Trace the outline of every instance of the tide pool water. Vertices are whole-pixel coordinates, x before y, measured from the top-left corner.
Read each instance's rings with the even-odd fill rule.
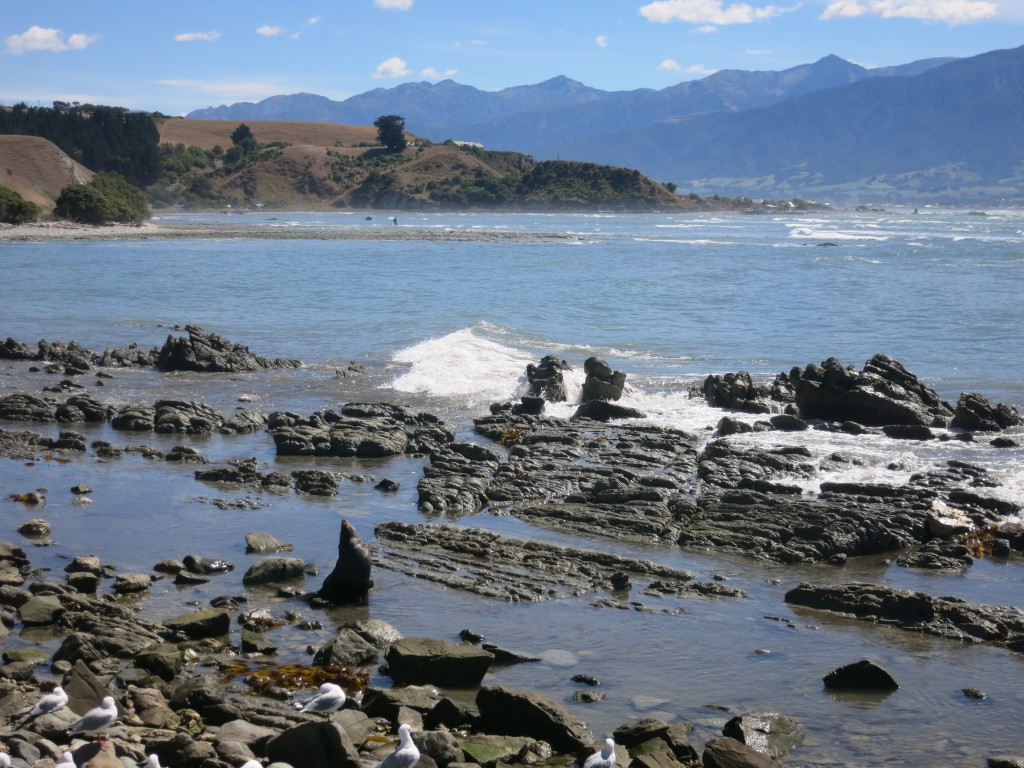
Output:
[[[952,403],[966,390],[1024,409],[1024,213],[923,210],[919,213],[765,215],[719,214],[399,214],[399,230],[463,233],[555,233],[559,238],[384,240],[270,239],[276,228],[324,231],[393,226],[383,215],[257,213],[231,217],[231,225],[252,228],[252,238],[151,241],[0,243],[0,337],[26,342],[74,340],[95,351],[135,343],[148,349],[193,323],[269,357],[299,358],[302,369],[242,375],[163,374],[121,369],[87,393],[112,405],[175,398],[201,401],[226,413],[240,407],[308,413],[359,400],[386,400],[438,414],[466,439],[490,403],[521,395],[526,364],[552,353],[574,364],[567,380],[578,397],[584,359],[595,354],[628,375],[624,404],[641,409],[650,421],[706,436],[724,414],[689,392],[709,374],[745,370],[764,378],[833,356],[858,368],[877,352],[898,360]],[[731,714],[772,709],[798,719],[808,739],[786,760],[789,765],[983,765],[987,755],[1021,751],[1015,728],[1024,716],[1024,657],[1001,650],[966,646],[787,607],[781,598],[795,583],[864,580],[1021,608],[1021,564],[981,561],[961,575],[938,575],[898,568],[883,558],[860,558],[843,567],[778,567],[658,545],[641,546],[557,535],[489,511],[452,522],[589,549],[611,549],[694,571],[701,580],[717,575],[749,593],[747,600],[653,600],[655,612],[593,608],[594,596],[530,605],[504,605],[379,571],[368,608],[322,613],[323,633],[279,630],[282,660],[296,660],[352,617],[384,618],[406,634],[450,638],[469,626],[497,644],[543,657],[541,663],[496,669],[485,682],[545,692],[577,710],[600,737],[621,723],[650,716],[695,723],[694,744],[715,737]],[[16,462],[0,458],[2,496],[47,487],[45,510],[0,501],[0,538],[21,542],[15,528],[31,515],[52,521],[55,545],[28,549],[34,566],[60,571],[70,556],[94,552],[125,571],[148,570],[160,559],[194,553],[233,560],[239,567],[192,595],[158,585],[139,607],[160,619],[182,611],[184,601],[244,592],[244,532],[261,529],[295,545],[295,555],[331,568],[340,520],[348,518],[370,544],[374,526],[387,520],[428,521],[415,507],[421,459],[366,461],[278,459],[268,435],[192,437],[119,434],[106,426],[78,430],[116,444],[191,445],[213,462],[256,456],[265,471],[315,467],[400,481],[397,495],[381,495],[370,483],[344,482],[337,498],[321,499],[209,487],[192,479],[192,468],[142,459]],[[987,466],[1002,484],[991,495],[1024,503],[1024,452],[956,441],[926,444],[811,432],[736,436],[738,442],[805,445],[817,457],[840,451],[857,459],[831,475],[798,481],[810,495],[824,479],[895,483],[954,458]],[[826,693],[820,680],[832,668],[869,657],[891,670],[903,687],[885,698]],[[23,364],[0,360],[0,396],[57,382]],[[598,676],[608,697],[596,705],[572,703],[576,673]],[[91,505],[76,508],[67,489],[82,481],[93,488]],[[281,614],[291,604],[256,589],[250,597]],[[56,647],[56,637],[24,633],[10,640]],[[182,215],[167,219],[214,227],[220,218]],[[57,428],[3,422],[0,427],[56,433]],[[983,702],[962,696],[968,686],[988,692]],[[573,403],[549,410],[568,417]],[[363,373],[341,375],[355,361]]]

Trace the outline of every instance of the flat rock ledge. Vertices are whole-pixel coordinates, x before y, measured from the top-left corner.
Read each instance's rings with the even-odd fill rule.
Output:
[[[815,586],[804,582],[788,592],[784,598],[788,604],[847,615],[863,620],[969,643],[986,643],[1007,648],[1018,653],[1024,653],[1024,611],[1014,607],[974,604],[952,597],[934,597],[922,592],[889,588],[871,584],[857,582],[830,586]]]
[[[643,581],[652,594],[706,595],[713,594],[744,594],[738,590],[724,593],[703,588],[689,572],[657,565],[649,561],[627,558],[612,553],[588,551],[529,540],[511,538],[489,531],[444,524],[411,524],[388,522],[377,527],[374,532],[379,545],[374,554],[374,566],[445,585],[449,587],[509,602],[534,602],[598,592],[616,591],[636,581]]]

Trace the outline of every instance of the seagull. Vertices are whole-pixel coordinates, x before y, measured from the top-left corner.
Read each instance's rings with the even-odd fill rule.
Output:
[[[75,764],[73,754],[69,751],[64,752],[60,761],[55,764],[55,768],[75,768]]]
[[[250,759],[243,764],[240,768],[263,768],[262,764],[258,761],[254,759]]]
[[[321,685],[318,694],[304,703],[295,703],[296,708],[305,713],[323,713],[329,718],[331,713],[337,711],[345,704],[346,698],[345,692],[341,686],[329,682]]]
[[[398,731],[400,738],[400,742],[396,748],[381,761],[378,768],[413,768],[419,760],[421,754],[412,739],[410,725],[402,723],[399,727]]]
[[[138,764],[140,768],[162,768],[159,761],[158,755],[154,754],[149,754],[146,762],[142,764]]]
[[[25,719],[14,730],[19,730],[31,721],[40,716],[56,712],[64,708],[67,704],[68,700],[68,696],[61,686],[56,686],[51,693],[42,696],[39,700],[32,708]]]
[[[11,764],[11,759],[9,753],[5,752],[0,752],[0,768],[10,768]]]
[[[105,749],[106,743],[102,733],[108,729],[118,719],[118,711],[113,697],[107,696],[103,700],[100,706],[89,711],[66,731],[69,736],[82,733],[97,733],[100,748]]]
[[[583,768],[613,768],[616,762],[615,747],[615,741],[611,738],[605,738],[605,745],[602,750],[587,757],[583,764]]]

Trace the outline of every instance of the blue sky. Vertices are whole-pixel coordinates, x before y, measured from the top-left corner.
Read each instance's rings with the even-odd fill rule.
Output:
[[[501,2],[490,0],[293,0],[287,2],[200,0],[91,0],[0,0],[0,102],[49,106],[54,100],[88,102],[180,114],[200,108],[305,91],[339,100],[374,88],[449,78],[490,92],[564,75],[605,91],[664,87],[725,69],[781,70],[834,54],[870,68],[941,56],[963,57],[1024,44],[1024,0],[561,0]]]

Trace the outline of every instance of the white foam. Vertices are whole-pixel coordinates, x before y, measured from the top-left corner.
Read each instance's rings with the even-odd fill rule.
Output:
[[[510,398],[523,375],[527,364],[534,361],[523,352],[488,339],[480,334],[480,328],[465,328],[439,338],[432,338],[396,352],[392,362],[409,367],[406,372],[396,377],[390,387],[397,391],[457,399],[469,404]]]

